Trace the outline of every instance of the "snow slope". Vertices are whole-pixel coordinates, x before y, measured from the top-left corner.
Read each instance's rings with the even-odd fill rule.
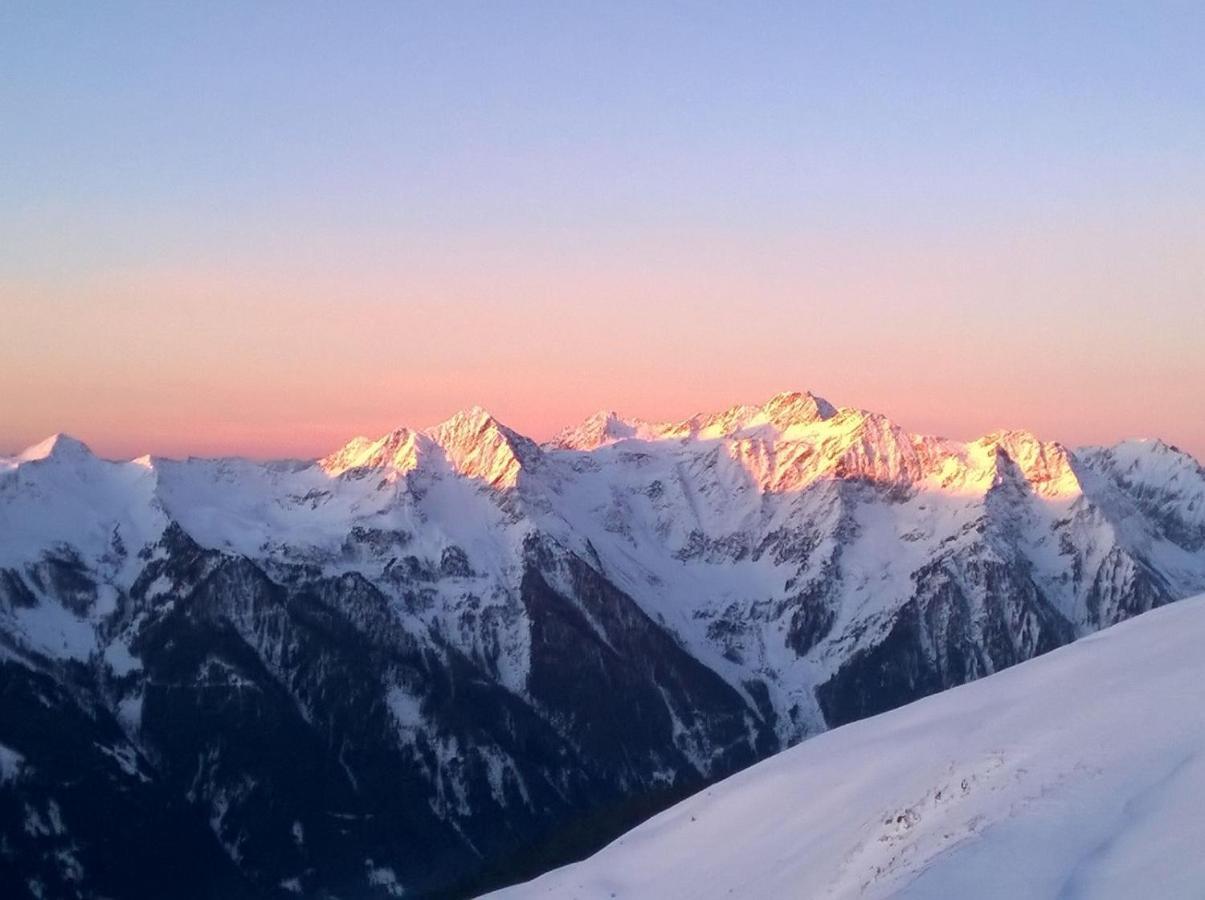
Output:
[[[641,825],[589,859],[491,896],[513,900],[537,898],[887,897],[1066,898],[1201,897],[1205,892],[1205,814],[1205,717],[1200,712],[1201,686],[1205,681],[1205,595],[1150,612],[996,675],[819,736],[717,784]]]

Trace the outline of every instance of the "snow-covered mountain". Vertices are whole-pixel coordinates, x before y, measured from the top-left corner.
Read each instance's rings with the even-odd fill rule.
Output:
[[[1199,809],[1205,794],[1205,718],[1197,713],[1201,684],[1205,682],[1205,600],[1204,596],[1151,612],[997,675],[829,732],[722,781],[632,830],[590,859],[493,895],[500,900],[638,898],[910,898],[1197,898],[1205,887],[1205,818]]]
[[[474,408],[430,429],[356,439],[320,460],[257,463],[239,459],[105,461],[61,435],[0,463],[0,742],[12,763],[0,783],[0,892],[54,896],[158,896],[188,842],[196,894],[388,896],[469,890],[529,875],[587,850],[658,807],[806,737],[1005,668],[1139,612],[1205,590],[1205,471],[1190,457],[1155,440],[1074,451],[1017,431],[965,443],[908,433],[882,415],[834,406],[809,394],[781,394],[766,403],[656,424],[602,412],[541,446]],[[153,847],[160,869],[138,862]]]

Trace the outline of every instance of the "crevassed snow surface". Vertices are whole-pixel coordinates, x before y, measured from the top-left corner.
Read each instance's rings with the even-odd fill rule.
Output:
[[[1200,708],[1205,671],[1205,595],[1158,609],[996,675],[816,737],[712,787],[639,826],[589,859],[491,896],[513,900],[532,898],[879,898],[1172,898],[1205,896],[1205,717]]]

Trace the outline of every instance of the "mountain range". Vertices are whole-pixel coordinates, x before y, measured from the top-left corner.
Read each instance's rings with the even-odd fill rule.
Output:
[[[331,897],[458,896],[526,878],[592,850],[652,812],[805,738],[1004,669],[1145,611],[1205,590],[1205,470],[1188,455],[1157,440],[1075,449],[1010,430],[967,443],[910,433],[880,414],[834,406],[808,393],[783,393],[766,402],[660,424],[604,412],[539,444],[474,407],[433,428],[356,439],[320,460],[259,462],[233,458],[104,460],[63,434],[0,461],[0,893],[16,897]]]

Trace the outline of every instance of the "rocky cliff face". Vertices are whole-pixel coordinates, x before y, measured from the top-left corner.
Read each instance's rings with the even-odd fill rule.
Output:
[[[966,444],[907,433],[883,416],[835,407],[808,394],[783,394],[766,403],[670,423],[644,423],[602,413],[541,447],[476,409],[432,429],[357,440],[318,462],[102,460],[63,436],[0,462],[0,888],[6,896],[401,896],[457,894],[533,871],[588,849],[658,806],[814,733],[1004,668],[1148,608],[1205,590],[1205,472],[1189,457],[1156,441],[1074,451],[1013,431]]]

